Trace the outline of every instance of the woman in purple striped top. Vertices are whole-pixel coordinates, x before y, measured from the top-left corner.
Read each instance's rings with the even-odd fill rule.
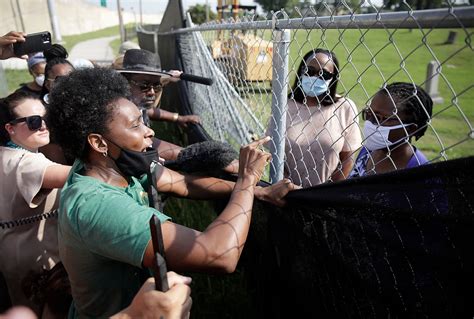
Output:
[[[433,102],[429,95],[420,87],[412,83],[397,82],[388,85],[376,93],[369,107],[363,110],[364,128],[364,137],[363,146],[357,158],[353,169],[349,176],[349,178],[368,175],[384,173],[400,169],[410,168],[422,165],[428,162],[424,154],[411,144],[412,136],[417,140],[424,135],[429,124],[432,113]]]

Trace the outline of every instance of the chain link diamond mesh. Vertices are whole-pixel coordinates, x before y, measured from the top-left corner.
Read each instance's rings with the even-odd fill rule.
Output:
[[[350,141],[350,134],[362,134],[362,144],[369,137],[363,135],[362,110],[368,109],[369,115],[374,112],[370,106],[377,92],[382,89],[393,102],[400,103],[400,98],[387,91],[387,85],[394,82],[405,82],[411,85],[411,93],[403,99],[416,95],[415,84],[428,89],[435,103],[431,118],[426,124],[426,133],[419,140],[412,139],[412,151],[421,150],[430,162],[474,155],[474,110],[468,106],[474,102],[473,78],[474,68],[470,62],[474,56],[472,44],[472,22],[474,18],[472,7],[456,7],[451,3],[446,4],[447,8],[435,10],[413,11],[405,1],[407,11],[389,12],[385,8],[354,6],[345,1],[339,1],[336,5],[323,1],[312,7],[293,10],[291,20],[284,11],[274,13],[266,21],[255,15],[241,17],[238,21],[226,20],[178,30],[178,44],[185,72],[213,78],[216,83],[210,87],[188,83],[189,95],[194,113],[201,116],[205,130],[215,139],[228,142],[236,147],[268,132],[271,121],[281,120],[272,118],[272,79],[288,89],[288,106],[299,104],[295,112],[287,112],[287,131],[285,153],[285,174],[304,187],[348,177],[344,165],[352,166],[361,146],[360,141]],[[343,101],[330,110],[313,104],[303,92],[303,100],[295,103],[294,90],[302,88],[302,76],[298,72],[298,68],[306,53],[318,48],[333,51],[339,60],[337,93]],[[274,33],[282,29],[291,29],[288,67],[283,71],[286,76],[277,78],[272,69],[275,51]],[[402,168],[395,155],[396,146],[381,158],[371,158],[374,167],[381,163],[394,169]],[[402,113],[394,110],[391,119],[403,123]],[[372,10],[373,14],[358,14],[362,10]],[[432,71],[427,76],[427,69],[430,62]],[[416,132],[423,131],[423,127],[417,126]],[[274,136],[273,143],[279,139]]]

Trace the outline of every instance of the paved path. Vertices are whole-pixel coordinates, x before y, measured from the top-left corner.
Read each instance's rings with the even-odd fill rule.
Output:
[[[75,45],[72,49],[69,56],[68,60],[72,61],[79,58],[83,58],[95,61],[107,61],[112,62],[117,54],[115,53],[109,45],[110,42],[120,37],[118,36],[111,36],[109,37],[99,38],[81,42]]]

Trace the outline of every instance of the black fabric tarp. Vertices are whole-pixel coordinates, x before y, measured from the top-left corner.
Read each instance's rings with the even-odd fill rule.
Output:
[[[244,267],[252,273],[251,279],[258,288],[262,311],[265,317],[358,318],[472,318],[474,313],[474,212],[473,171],[474,157],[437,163],[417,168],[322,185],[292,192],[288,197],[288,206],[278,210],[268,207],[255,212],[253,227]]]

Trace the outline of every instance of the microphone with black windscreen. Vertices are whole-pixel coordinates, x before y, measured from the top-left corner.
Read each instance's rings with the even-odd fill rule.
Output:
[[[205,141],[190,145],[180,151],[176,160],[169,161],[165,161],[164,166],[171,169],[191,173],[222,173],[222,170],[239,157],[239,154],[228,144],[216,141]]]

